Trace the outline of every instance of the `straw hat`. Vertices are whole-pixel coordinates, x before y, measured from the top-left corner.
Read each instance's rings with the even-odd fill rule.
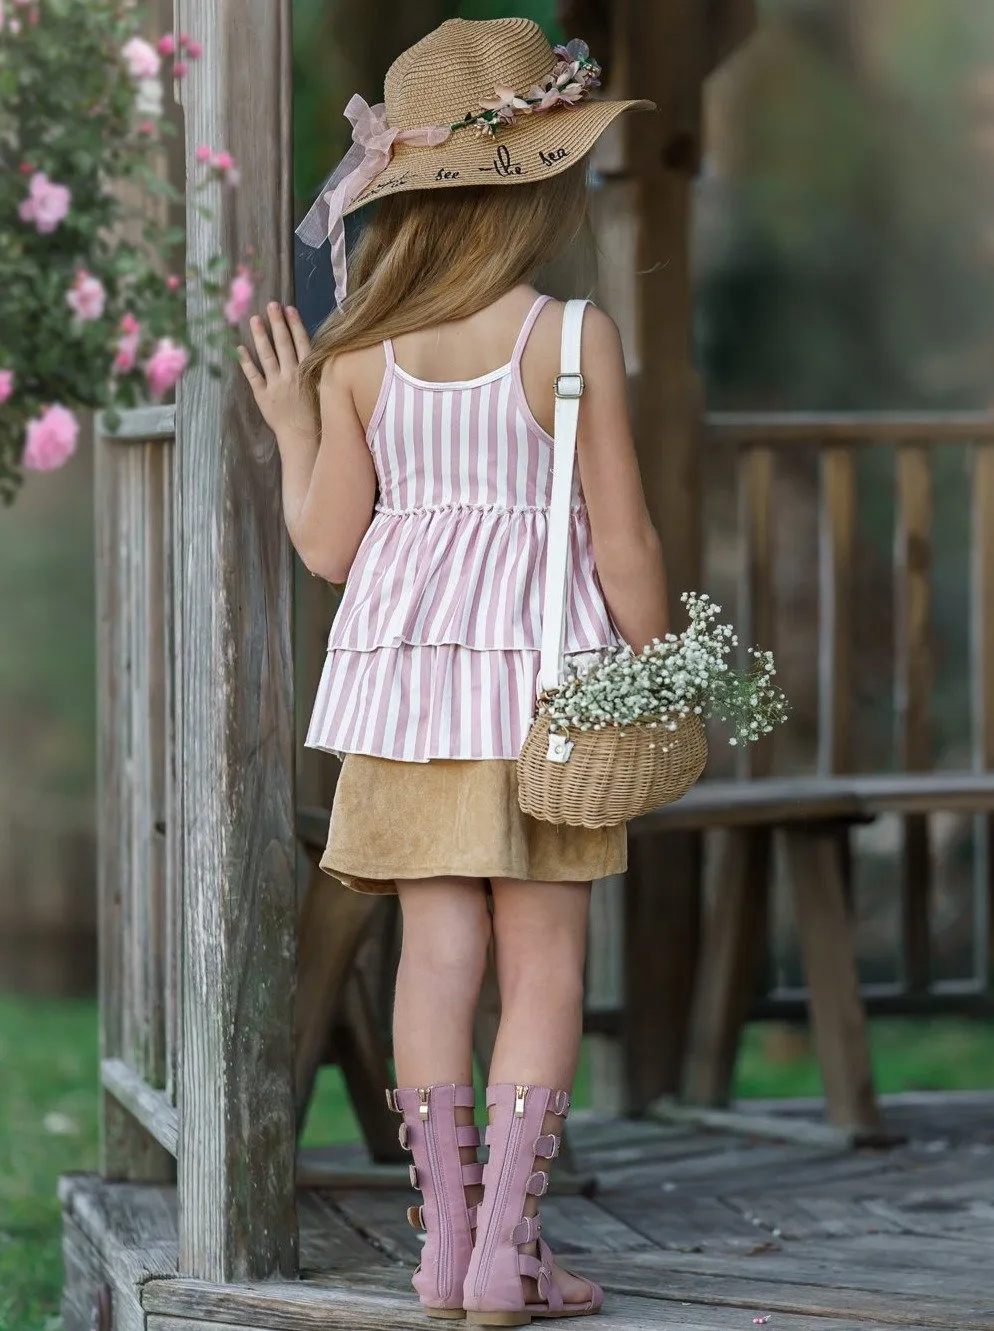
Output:
[[[397,57],[384,79],[386,123],[394,130],[415,131],[428,126],[455,127],[443,142],[427,146],[396,139],[390,164],[342,210],[345,216],[386,193],[476,185],[524,183],[549,178],[570,167],[588,152],[609,124],[625,110],[655,110],[651,101],[590,99],[584,91],[581,100],[539,111],[514,108],[510,122],[497,125],[495,135],[480,133],[473,123],[461,124],[499,94],[513,91],[522,101],[546,84],[563,57],[554,51],[537,23],[524,17],[480,21],[449,19]]]
[[[371,107],[358,94],[351,98],[344,112],[353,125],[353,145],[323,186],[295,234],[303,244],[316,249],[328,241],[339,307],[347,292],[347,263],[344,218],[378,197],[413,190],[524,183],[551,178],[580,160],[610,123],[626,109],[655,109],[649,100],[593,100],[589,93],[599,85],[599,67],[581,40],[553,49],[536,23],[523,17],[483,21],[448,20],[398,57],[386,74],[384,103]]]

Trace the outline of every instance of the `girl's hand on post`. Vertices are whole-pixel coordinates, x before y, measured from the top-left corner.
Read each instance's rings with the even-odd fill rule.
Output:
[[[304,435],[313,442],[316,435],[316,422],[312,406],[299,381],[299,365],[310,349],[310,339],[298,312],[292,307],[283,310],[277,302],[271,302],[267,307],[270,329],[261,316],[253,316],[250,325],[258,363],[244,346],[238,346],[239,362],[263,417],[280,442],[293,435]]]

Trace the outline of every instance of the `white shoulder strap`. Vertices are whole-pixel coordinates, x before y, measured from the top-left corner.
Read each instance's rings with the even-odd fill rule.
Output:
[[[572,300],[566,303],[563,316],[560,372],[555,382],[556,393],[552,493],[549,513],[546,561],[546,577],[542,621],[541,652],[538,687],[540,692],[556,688],[562,680],[566,610],[571,506],[579,409],[584,386],[581,372],[581,333],[587,300]]]

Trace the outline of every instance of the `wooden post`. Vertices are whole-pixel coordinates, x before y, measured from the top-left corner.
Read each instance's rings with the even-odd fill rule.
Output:
[[[730,1100],[741,1036],[755,992],[768,923],[771,828],[723,830],[711,868],[705,928],[697,976],[682,1087],[682,1099],[692,1106],[725,1107]]]
[[[838,835],[829,823],[783,829],[782,841],[796,914],[810,999],[811,1020],[830,1122],[872,1138],[880,1136],[881,1123],[875,1095],[864,1006],[860,992],[853,921],[845,897],[843,868]]]
[[[931,628],[933,487],[931,450],[922,445],[898,447],[896,462],[898,511],[894,555],[895,611],[895,710],[897,714],[897,748],[900,767],[906,771],[928,771],[931,765],[930,701],[932,681],[932,639]],[[927,815],[912,815],[904,819],[902,874],[904,969],[908,988],[919,993],[927,992],[931,981],[931,946],[930,913],[932,886],[930,834]]]
[[[972,514],[971,547],[971,697],[974,771],[994,770],[994,444],[976,444],[971,457]],[[976,818],[977,859],[974,884],[975,974],[980,983],[994,987],[994,818],[990,814]]]
[[[183,889],[182,1049],[179,1144],[180,1272],[215,1282],[260,1279],[297,1270],[297,1232],[294,1204],[293,1008],[296,953],[295,924],[291,563],[282,518],[278,459],[274,441],[259,419],[246,386],[229,368],[216,380],[201,365],[184,380],[177,407],[176,515],[178,808]],[[204,44],[203,58],[192,64],[185,84],[186,156],[191,183],[203,174],[194,157],[198,144],[231,150],[242,174],[240,189],[222,194],[219,185],[189,200],[187,257],[202,268],[217,252],[236,257],[250,245],[263,282],[259,297],[289,299],[291,288],[291,0],[178,0],[178,25]],[[205,198],[216,212],[213,221],[200,218],[195,205]]]
[[[679,621],[679,594],[699,585],[701,552],[699,458],[702,411],[701,391],[691,354],[692,298],[689,252],[691,190],[700,155],[701,87],[706,69],[707,10],[696,0],[671,0],[665,5],[629,1],[616,7],[616,39],[611,92],[652,98],[659,113],[631,115],[624,123],[626,169],[634,175],[638,191],[635,319],[639,372],[634,384],[634,425],[648,504],[664,548],[674,622]],[[655,837],[632,848],[639,870],[629,876],[626,913],[627,1055],[628,1109],[637,1113],[659,1096],[679,1089],[700,922],[700,843],[696,832]]]

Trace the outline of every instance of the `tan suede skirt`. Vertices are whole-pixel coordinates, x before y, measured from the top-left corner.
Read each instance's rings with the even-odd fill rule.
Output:
[[[434,760],[428,763],[410,763],[356,754],[345,756],[336,791],[326,848],[320,867],[356,892],[394,893],[396,880],[447,876],[583,882],[623,872],[627,866],[627,838],[625,826],[594,830],[547,824],[523,815],[518,803],[515,762],[504,760]]]

